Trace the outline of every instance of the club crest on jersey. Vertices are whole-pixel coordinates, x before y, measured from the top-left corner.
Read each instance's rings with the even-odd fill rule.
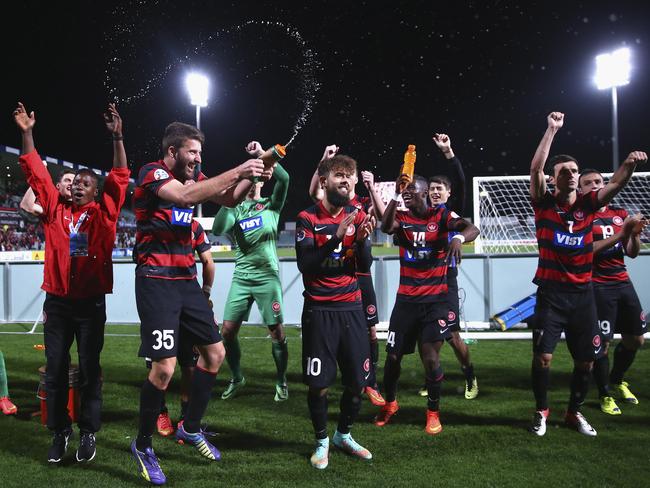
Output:
[[[640,318],[641,322],[645,323],[646,321],[646,313],[645,311],[641,311]]]
[[[584,220],[585,216],[584,212],[581,210],[577,210],[573,212],[573,217],[574,215],[575,220],[580,221]]]
[[[444,319],[440,319],[439,318],[438,323],[440,327],[445,327],[446,325],[446,321]]]
[[[169,174],[163,169],[156,169],[154,172],[154,179],[157,180],[167,179],[169,178]]]
[[[453,322],[454,320],[455,322],[456,316],[455,312],[450,310],[448,313],[448,321]]]
[[[263,223],[262,216],[261,215],[252,217],[239,221],[239,225],[243,232],[248,232],[262,227]]]
[[[361,210],[363,207],[364,206],[360,203],[356,203],[355,206],[358,210]]]
[[[300,228],[298,228],[296,232],[296,240],[297,242],[301,242],[305,237],[305,233],[304,229]]]
[[[354,225],[352,224],[351,224],[347,227],[346,234],[348,236],[353,236],[355,233],[356,229]]]
[[[584,247],[584,235],[574,235],[562,232],[556,231],[554,235],[554,244],[561,247],[573,249],[578,249]]]
[[[172,207],[172,224],[182,226],[191,226],[192,222],[193,210],[191,209],[180,208]]]
[[[264,204],[260,203],[257,203],[254,208],[255,208],[256,211],[260,211],[264,209],[265,208]]]
[[[593,346],[597,348],[600,347],[601,343],[601,340],[600,335],[595,335],[593,338],[592,342]]]
[[[617,226],[621,226],[623,223],[623,219],[619,216],[614,216],[612,222],[613,220],[613,224]]]
[[[370,370],[370,361],[367,357],[363,364],[363,368],[365,372],[369,372]]]
[[[438,229],[438,225],[434,222],[429,222],[427,225],[426,230],[429,232],[436,232]]]
[[[274,301],[272,304],[272,310],[277,313],[278,312],[280,312],[281,308],[281,306],[279,302],[278,301]]]
[[[376,308],[373,304],[367,306],[367,315],[374,315],[376,312]]]

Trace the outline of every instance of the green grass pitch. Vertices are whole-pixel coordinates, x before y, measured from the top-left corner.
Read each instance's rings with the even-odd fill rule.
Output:
[[[597,438],[588,438],[562,426],[561,416],[566,405],[571,366],[565,343],[559,343],[552,373],[550,397],[551,413],[548,435],[540,439],[527,432],[534,404],[529,384],[530,341],[481,341],[470,346],[481,390],[478,399],[467,402],[459,391],[464,382],[452,351],[445,345],[441,362],[446,373],[441,404],[444,432],[432,438],[423,433],[426,403],[416,392],[422,381],[422,369],[416,356],[405,357],[398,399],[402,408],[392,423],[380,430],[371,423],[377,409],[365,400],[352,435],[373,453],[373,461],[364,462],[331,450],[329,467],[322,472],[309,467],[313,433],[307,412],[305,388],[301,383],[299,329],[288,329],[290,356],[289,374],[290,398],[285,404],[273,402],[274,369],[270,342],[263,327],[242,327],[243,370],[248,383],[239,396],[226,402],[219,399],[230,374],[225,364],[205,418],[209,430],[216,431],[215,443],[223,452],[222,462],[206,462],[193,449],[155,435],[154,446],[171,486],[321,487],[456,486],[460,487],[647,486],[650,457],[650,356],[641,350],[627,378],[641,403],[636,406],[620,405],[624,414],[613,418],[600,412],[593,386],[583,412],[598,432]],[[78,439],[76,432],[62,466],[49,466],[45,459],[51,436],[32,413],[37,411],[38,367],[45,363],[44,353],[32,347],[43,342],[42,335],[0,335],[0,349],[5,353],[11,396],[20,409],[17,417],[0,417],[0,487],[98,487],[147,486],[139,479],[128,449],[136,430],[140,387],[147,373],[142,360],[137,357],[137,326],[108,326],[103,356],[104,386],[103,429],[97,434],[97,458],[84,466],[73,461]],[[337,383],[330,391],[330,433],[335,429],[341,388]],[[174,379],[167,396],[172,419],[178,416],[178,378]],[[0,331],[28,330],[27,326],[3,324]]]

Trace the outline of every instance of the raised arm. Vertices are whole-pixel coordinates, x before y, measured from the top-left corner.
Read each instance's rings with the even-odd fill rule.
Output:
[[[186,208],[199,203],[209,200],[222,205],[234,206],[238,203],[234,193],[237,185],[242,181],[241,192],[247,185],[248,189],[252,183],[251,179],[262,175],[264,168],[263,162],[258,159],[250,159],[240,165],[217,176],[200,181],[192,185],[184,185],[179,181],[174,179],[160,187],[158,194],[160,198]]]
[[[34,110],[28,114],[24,106],[20,101],[13,114],[16,124],[21,132],[22,138],[22,150],[21,154],[25,155],[35,150],[35,146],[33,136],[33,129],[36,123]]]
[[[377,220],[381,221],[386,210],[386,206],[377,193],[374,187],[374,174],[369,171],[362,171],[361,174],[363,183],[368,191],[372,204],[373,212]]]
[[[212,233],[215,235],[224,235],[230,232],[236,222],[235,214],[232,208],[225,207],[221,207],[215,217],[213,221]]]
[[[276,163],[275,169],[273,174],[276,181],[271,197],[270,208],[277,211],[281,211],[285,203],[288,192],[290,179],[289,174],[280,163]]]
[[[447,203],[447,208],[460,214],[464,214],[466,187],[466,178],[460,160],[456,157],[451,145],[451,140],[447,134],[439,133],[433,135],[433,141],[443,154],[445,158],[449,161],[451,169],[451,173],[450,177],[452,181],[452,186],[450,199]]]
[[[628,182],[638,164],[643,164],[647,162],[647,154],[642,151],[632,151],[626,159],[612,176],[606,185],[598,191],[597,197],[599,206],[604,206],[610,203],[613,199],[625,186]]]
[[[320,185],[320,181],[318,173],[318,165],[316,169],[312,177],[310,183],[309,192],[310,196],[314,202],[320,202],[324,197],[324,191]],[[338,151],[339,147],[335,145],[328,145],[325,149],[321,160],[319,163],[319,166],[322,161],[332,158]]]
[[[388,204],[385,210],[381,224],[381,231],[388,234],[392,234],[399,229],[399,223],[395,220],[398,202],[398,198],[401,193],[401,184],[404,179],[401,175],[396,182],[394,196]]]
[[[104,113],[104,119],[106,127],[112,136],[113,146],[113,168],[127,168],[127,159],[123,141],[122,120],[118,112],[114,103],[110,103],[106,113]]]
[[[38,216],[42,215],[43,209],[41,205],[36,202],[36,196],[34,192],[30,186],[27,190],[20,203],[20,208],[26,212],[33,215]]]
[[[530,184],[530,195],[533,200],[538,201],[544,197],[547,188],[544,170],[544,166],[549,154],[554,137],[558,130],[563,126],[564,114],[560,112],[551,112],[547,117],[547,128],[538,146],[531,162],[530,173],[531,177]]]

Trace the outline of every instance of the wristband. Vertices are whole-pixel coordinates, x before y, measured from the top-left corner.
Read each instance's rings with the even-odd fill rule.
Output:
[[[461,244],[465,243],[465,237],[461,234],[457,234],[453,236],[452,239],[457,239],[459,240]]]
[[[118,135],[120,136],[113,135],[112,138],[113,141],[120,141],[124,139],[123,135]]]
[[[394,193],[393,197],[392,195],[392,200],[397,202],[398,201],[399,201],[400,194],[396,193]]]
[[[210,294],[211,292],[212,286],[208,285],[203,285],[202,289],[204,293]]]

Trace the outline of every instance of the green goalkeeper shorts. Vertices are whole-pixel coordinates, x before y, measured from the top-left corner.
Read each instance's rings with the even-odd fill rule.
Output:
[[[243,322],[248,320],[253,301],[257,303],[264,325],[272,327],[283,322],[282,307],[282,292],[280,279],[278,273],[270,273],[265,276],[245,277],[234,276],[226,302],[223,320],[235,322]]]

